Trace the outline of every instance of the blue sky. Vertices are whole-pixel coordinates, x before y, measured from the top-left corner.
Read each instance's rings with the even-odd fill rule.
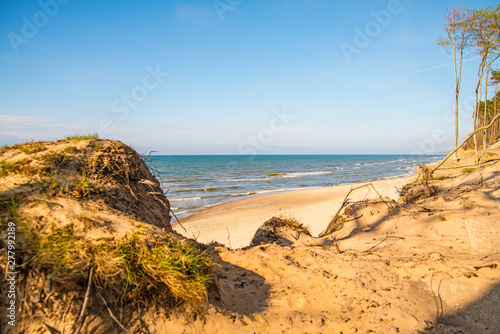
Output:
[[[104,137],[120,140],[144,153],[154,150],[164,154],[274,154],[397,153],[429,153],[451,149],[453,145],[453,76],[452,59],[435,42],[443,33],[444,11],[461,3],[457,1],[392,0],[386,1],[276,0],[156,1],[1,0],[0,9],[0,145],[39,139],[60,139],[72,134],[98,132]],[[461,109],[461,139],[472,129],[471,116],[478,61],[474,57],[464,64]],[[483,8],[495,1],[465,1],[470,8]]]

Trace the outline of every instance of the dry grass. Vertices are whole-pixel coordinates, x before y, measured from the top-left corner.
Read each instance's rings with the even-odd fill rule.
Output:
[[[39,231],[23,223],[21,229],[24,239],[25,246],[23,250],[34,266],[48,273],[55,284],[64,291],[70,291],[78,288],[85,279],[91,267],[95,270],[93,285],[99,290],[105,290],[116,299],[110,301],[115,304],[123,302],[151,304],[155,302],[170,305],[186,303],[196,308],[202,307],[207,298],[208,285],[212,278],[210,270],[212,259],[189,241],[176,240],[168,236],[149,235],[139,231],[129,236],[114,240],[102,240],[91,241],[76,233],[74,225],[70,224],[60,228],[52,228],[49,233]]]
[[[99,135],[95,132],[87,134],[77,134],[66,137],[65,140],[76,142],[78,142],[84,140],[94,140],[101,139]]]
[[[19,150],[26,154],[31,154],[36,153],[42,151],[46,149],[45,146],[46,142],[40,141],[34,142],[32,140],[22,144],[15,144],[11,146],[7,145],[4,145],[4,146],[0,148],[0,155],[10,150],[15,149]]]
[[[309,227],[304,225],[297,220],[296,218],[292,217],[287,217],[282,215],[278,216],[279,220],[277,220],[277,227],[287,227],[298,232],[303,233],[307,235],[311,235],[311,233]]]

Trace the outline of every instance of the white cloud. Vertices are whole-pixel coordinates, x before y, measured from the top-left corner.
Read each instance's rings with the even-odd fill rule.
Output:
[[[26,141],[31,139],[36,140],[53,140],[57,138],[61,138],[78,133],[91,133],[97,126],[90,124],[77,124],[54,118],[17,115],[0,115],[0,144],[12,144]]]
[[[149,125],[136,125],[118,124],[113,132],[100,135],[106,138],[119,140],[133,147],[140,153],[147,153],[154,150],[162,154],[240,154],[242,144],[247,150],[253,145],[250,138],[257,140],[263,131],[269,133],[269,127],[255,127],[231,125],[177,125],[171,124]],[[258,141],[257,154],[308,154],[365,153],[409,152],[415,146],[410,136],[403,133],[377,133],[375,128],[371,134],[360,130],[338,131],[286,126],[283,130],[274,132],[271,139],[267,136],[265,141]],[[10,145],[31,140],[50,140],[59,139],[78,133],[82,134],[96,132],[99,128],[97,124],[72,123],[61,119],[16,115],[0,115],[0,145],[6,144]]]

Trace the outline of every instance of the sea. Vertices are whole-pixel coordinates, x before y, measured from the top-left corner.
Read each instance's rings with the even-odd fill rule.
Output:
[[[227,201],[265,194],[378,180],[412,175],[419,164],[428,164],[439,162],[445,155],[252,155],[156,155],[145,157],[146,162],[155,176],[160,180],[163,189],[171,204],[171,208],[177,218],[181,219],[193,211]]]

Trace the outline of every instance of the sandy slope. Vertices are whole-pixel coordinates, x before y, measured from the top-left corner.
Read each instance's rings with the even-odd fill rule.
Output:
[[[174,315],[168,320],[162,320],[151,329],[161,333],[165,325],[173,333],[418,333],[500,333],[500,188],[500,151],[492,148],[489,166],[467,173],[462,172],[471,154],[463,156],[461,166],[451,161],[440,175],[447,178],[430,182],[436,194],[407,204],[392,203],[390,208],[382,201],[356,204],[349,212],[342,227],[332,235],[342,252],[338,253],[332,242],[303,236],[297,240],[290,240],[291,245],[265,244],[246,249],[233,250],[217,246],[212,252],[223,266],[213,269],[220,296],[213,298],[211,307],[202,319]],[[320,189],[263,196],[225,204],[198,213],[183,222],[189,233],[200,233],[198,240],[216,240],[227,244],[227,226],[231,228],[231,241],[233,248],[247,244],[251,234],[258,227],[257,220],[262,221],[279,212],[293,209],[293,214],[317,233],[325,227],[350,186],[342,188]],[[381,192],[392,189],[388,184],[386,188],[376,183],[376,188]],[[364,197],[366,191],[357,196]]]

